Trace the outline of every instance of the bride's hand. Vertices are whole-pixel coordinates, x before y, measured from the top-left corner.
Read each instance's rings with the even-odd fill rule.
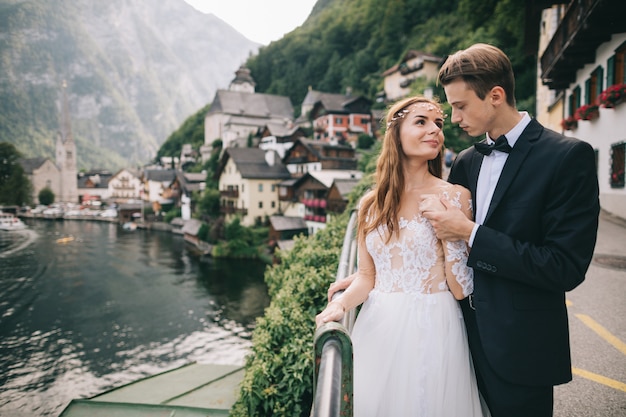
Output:
[[[341,280],[333,282],[329,287],[327,294],[328,300],[329,302],[332,301],[333,296],[336,292],[341,291],[347,289],[354,280],[357,274],[353,274]]]
[[[345,312],[345,308],[341,302],[337,300],[330,302],[324,310],[316,316],[316,322],[317,328],[324,324],[331,321],[338,321],[342,319]]]
[[[419,206],[419,210],[420,214],[431,211],[445,211],[446,209],[441,200],[439,196],[434,194],[421,194],[421,200]]]

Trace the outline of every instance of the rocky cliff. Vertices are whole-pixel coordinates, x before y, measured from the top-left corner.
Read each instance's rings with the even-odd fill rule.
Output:
[[[217,17],[198,12],[182,0],[54,0],[0,0],[0,142],[12,142],[26,157],[45,156],[52,157],[59,124],[62,81],[67,81],[73,135],[76,142],[79,168],[116,168],[144,163],[154,157],[158,147],[186,118],[211,101],[217,89],[227,87],[236,70],[259,45],[247,39]]]

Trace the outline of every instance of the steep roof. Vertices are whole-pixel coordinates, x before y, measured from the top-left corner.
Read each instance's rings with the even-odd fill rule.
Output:
[[[23,169],[26,174],[32,175],[33,171],[39,168],[44,164],[46,160],[49,160],[49,158],[43,157],[38,157],[34,158],[23,158],[19,160],[19,162]]]
[[[274,230],[279,231],[294,230],[307,229],[306,223],[302,217],[276,216],[270,216],[269,221],[272,226]]]
[[[314,178],[324,185],[325,187],[330,188],[335,181],[339,180],[351,180],[357,182],[362,178],[363,174],[361,171],[355,170],[322,170],[320,171],[309,171],[307,174]]]
[[[321,106],[329,113],[341,113],[350,112],[350,108],[352,104],[361,101],[365,102],[367,105],[372,104],[370,100],[362,96],[356,96],[331,93],[325,93],[313,90],[309,90],[303,101],[302,106],[304,108],[312,108],[316,106]]]
[[[157,169],[153,170],[146,170],[143,175],[146,180],[160,182],[164,182],[173,181],[176,177],[176,171],[169,169]]]
[[[226,148],[219,168],[217,174],[220,175],[228,160],[232,159],[243,178],[252,179],[283,179],[290,178],[290,174],[286,166],[281,163],[278,155],[275,155],[275,164],[269,165],[265,158],[266,151],[258,148]]]
[[[289,156],[293,150],[297,148],[297,144],[300,143],[310,152],[315,155],[318,160],[355,160],[354,156],[350,157],[344,157],[328,156],[330,150],[335,149],[345,151],[350,154],[355,155],[355,150],[349,145],[334,144],[329,142],[299,138],[294,143],[294,145],[287,151],[283,160],[288,160]]]
[[[197,236],[198,233],[202,225],[202,222],[196,219],[191,219],[187,220],[182,228],[182,232],[185,234],[188,234],[192,236]]]
[[[291,102],[288,97],[268,94],[243,92],[226,90],[218,90],[212,104],[206,116],[216,113],[254,117],[271,118],[284,118],[292,120],[294,116],[294,110]]]
[[[333,186],[337,188],[338,191],[342,197],[346,197],[354,188],[361,180],[355,179],[348,179],[338,178],[333,181]]]
[[[418,57],[422,57],[424,61],[434,62],[435,63],[439,63],[442,59],[442,57],[420,51],[414,50],[409,50],[403,57],[399,63],[384,71],[382,74],[383,77],[391,74],[399,70],[402,64],[414,58]]]
[[[290,125],[275,123],[267,122],[269,123],[265,123],[263,127],[267,128],[268,132],[273,136],[278,138],[289,137],[293,135],[297,131],[302,129],[296,125]]]

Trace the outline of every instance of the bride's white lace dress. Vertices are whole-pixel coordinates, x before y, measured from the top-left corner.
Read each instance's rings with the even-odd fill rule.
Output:
[[[376,274],[375,286],[359,312],[352,334],[354,357],[354,417],[483,417],[460,307],[446,285],[445,274],[453,273],[467,295],[473,291],[472,270],[466,266],[467,247],[464,242],[442,243],[437,239],[429,222],[416,212],[413,218],[400,220],[400,233],[386,242],[386,228],[382,227],[366,236],[366,247],[374,262]],[[456,205],[460,204],[457,197],[451,199]]]

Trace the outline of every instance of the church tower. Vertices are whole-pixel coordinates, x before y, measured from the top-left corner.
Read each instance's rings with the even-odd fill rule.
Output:
[[[243,65],[235,72],[235,78],[231,82],[229,86],[229,90],[232,91],[251,93],[255,93],[255,88],[256,84],[253,79],[251,75],[251,71]]]
[[[59,185],[60,195],[56,196],[56,201],[61,202],[65,202],[78,203],[76,150],[76,146],[72,136],[67,93],[67,83],[63,81],[63,90],[61,106],[60,129],[58,133],[56,144],[56,163],[60,173]]]

